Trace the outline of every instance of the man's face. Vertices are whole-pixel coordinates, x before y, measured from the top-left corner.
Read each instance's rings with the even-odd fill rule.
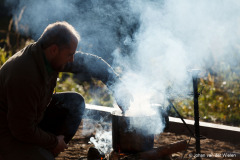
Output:
[[[59,71],[60,71],[64,68],[67,63],[75,61],[74,60],[74,55],[77,47],[78,41],[76,40],[72,40],[72,42],[69,47],[58,48],[58,53],[52,62],[52,66],[54,70]]]

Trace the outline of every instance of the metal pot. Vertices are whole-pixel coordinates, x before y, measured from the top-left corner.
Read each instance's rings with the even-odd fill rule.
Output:
[[[149,120],[150,117],[147,116],[135,117],[126,116],[114,114],[112,116],[112,132],[113,148],[115,152],[126,153],[134,153],[146,151],[152,149],[154,144],[154,135],[152,134],[147,134],[147,132],[146,127],[142,126],[143,127],[133,127],[130,123],[134,121],[136,122],[138,121]]]

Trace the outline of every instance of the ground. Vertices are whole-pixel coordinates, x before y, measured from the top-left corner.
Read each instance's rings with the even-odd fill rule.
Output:
[[[90,120],[83,120],[82,124],[80,125],[78,130],[76,134],[70,142],[68,149],[66,150],[57,157],[56,160],[81,160],[86,159],[88,150],[93,145],[88,143],[90,138],[91,137],[95,135],[94,128],[94,127],[99,124],[94,123]],[[201,153],[203,153],[208,156],[212,156],[213,158],[211,159],[223,159],[221,153],[225,152],[229,152],[240,153],[240,144],[236,145],[226,142],[210,139],[203,139],[205,140],[201,140]],[[166,132],[164,132],[159,135],[156,135],[155,138],[154,143],[154,147],[157,147],[183,140],[185,140],[189,141],[190,137],[183,135],[178,135],[174,133]],[[181,159],[184,154],[184,159],[191,159],[191,155],[194,155],[195,149],[195,142],[194,138],[191,138],[188,149],[185,151],[176,153],[172,155],[172,159]],[[83,124],[84,122],[84,126],[83,128]],[[87,133],[84,131],[88,131]]]

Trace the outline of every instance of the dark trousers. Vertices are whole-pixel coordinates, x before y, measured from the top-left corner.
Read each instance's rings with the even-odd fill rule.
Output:
[[[53,95],[52,100],[49,105],[45,112],[44,117],[39,126],[41,128],[46,132],[50,132],[56,135],[65,135],[65,142],[68,143],[72,138],[75,134],[77,130],[82,119],[84,113],[85,105],[83,97],[79,94],[74,92],[65,92],[63,93],[58,93]],[[50,151],[38,146],[30,144],[22,143],[13,139],[9,142],[16,144],[12,148],[8,148],[6,143],[5,151],[3,155],[1,155],[4,160],[16,160],[14,159],[21,160],[54,160],[54,157]]]
[[[40,128],[47,132],[50,132],[57,136],[60,135],[64,135],[64,139],[67,144],[72,138],[75,134],[81,122],[84,112],[85,108],[85,104],[84,99],[81,95],[75,92],[64,92],[62,93],[58,93],[54,94],[50,103],[48,107],[45,112],[43,119],[39,125]]]

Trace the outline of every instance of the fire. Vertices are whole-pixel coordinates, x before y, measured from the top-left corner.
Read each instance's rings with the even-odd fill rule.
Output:
[[[119,148],[118,153],[120,156],[125,156],[125,154],[123,152],[122,154]]]

